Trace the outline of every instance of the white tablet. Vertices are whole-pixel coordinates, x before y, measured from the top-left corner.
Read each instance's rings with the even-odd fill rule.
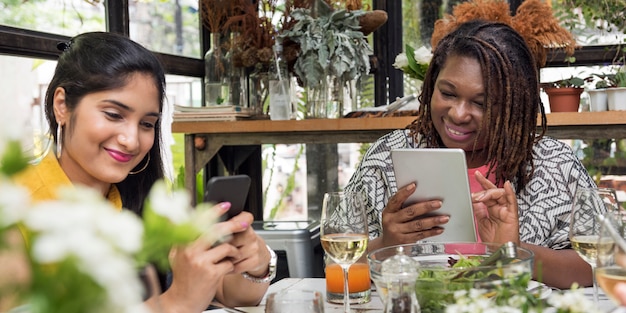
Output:
[[[442,225],[445,229],[442,234],[425,239],[424,241],[441,242],[454,242],[458,241],[469,242],[477,241],[467,168],[464,151],[460,149],[434,148],[430,149],[392,149],[391,154],[398,189],[415,181],[417,187],[415,191],[407,200],[404,205],[435,199],[442,199],[442,207],[433,214],[445,214],[450,216],[449,223]]]

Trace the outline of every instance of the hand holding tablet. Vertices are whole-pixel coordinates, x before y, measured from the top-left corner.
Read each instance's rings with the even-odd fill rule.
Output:
[[[414,182],[417,186],[413,194],[405,201],[404,206],[420,202],[437,199],[442,200],[442,207],[432,214],[450,215],[450,221],[445,225],[445,229],[442,234],[425,239],[424,241],[441,242],[451,242],[455,241],[472,242],[477,241],[469,184],[468,173],[464,152],[460,149],[393,149],[391,154],[397,186],[402,187]]]

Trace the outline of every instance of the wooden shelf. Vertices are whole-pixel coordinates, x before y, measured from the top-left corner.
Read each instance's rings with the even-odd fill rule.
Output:
[[[548,129],[547,135],[560,139],[592,139],[615,138],[626,138],[626,111],[607,111],[605,112],[573,112],[553,113],[547,114]]]
[[[319,119],[278,121],[264,120],[236,121],[174,121],[172,128],[173,133],[198,134],[240,134],[263,133],[264,135],[287,132],[295,135],[308,133],[316,135],[333,132],[359,132],[371,135],[381,135],[391,130],[404,128],[414,120],[413,115],[403,117],[365,118]],[[548,128],[547,135],[560,139],[587,139],[610,138],[626,138],[626,111],[608,111],[604,112],[568,112],[547,114]],[[323,137],[319,142],[324,142]]]
[[[362,118],[320,119],[290,120],[279,121],[265,120],[214,121],[174,121],[172,128],[172,132],[179,133],[204,133],[208,134],[223,133],[270,133],[293,132],[300,133],[304,132],[349,131],[376,130],[388,130],[404,128],[415,119],[414,115],[405,117]]]

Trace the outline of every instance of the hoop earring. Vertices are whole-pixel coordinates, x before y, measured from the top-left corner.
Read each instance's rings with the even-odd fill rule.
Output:
[[[150,162],[151,156],[150,158],[150,154],[147,154],[148,158],[143,167],[137,171],[131,171],[130,170],[129,175],[132,175],[140,173],[144,171],[147,167]]]
[[[56,147],[56,155],[57,159],[60,159],[62,151],[62,146],[63,142],[62,135],[62,127],[59,123],[57,126],[56,135],[57,140]]]

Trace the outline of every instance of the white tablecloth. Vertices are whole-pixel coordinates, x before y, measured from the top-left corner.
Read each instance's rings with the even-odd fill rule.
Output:
[[[289,289],[304,289],[320,291],[325,295],[325,282],[324,278],[285,278],[269,286],[268,293]],[[372,299],[369,303],[357,305],[351,305],[352,312],[382,312],[384,308],[380,298],[374,290],[372,293]],[[603,312],[622,313],[626,313],[626,308],[616,308],[610,299],[599,289],[599,309]],[[243,312],[254,313],[264,313],[265,298],[260,305],[256,307],[241,307],[237,309]],[[343,313],[343,306],[325,302],[325,313]],[[592,288],[585,288],[585,295],[591,300],[593,292]],[[205,312],[213,313],[230,312],[222,310],[213,310]]]

